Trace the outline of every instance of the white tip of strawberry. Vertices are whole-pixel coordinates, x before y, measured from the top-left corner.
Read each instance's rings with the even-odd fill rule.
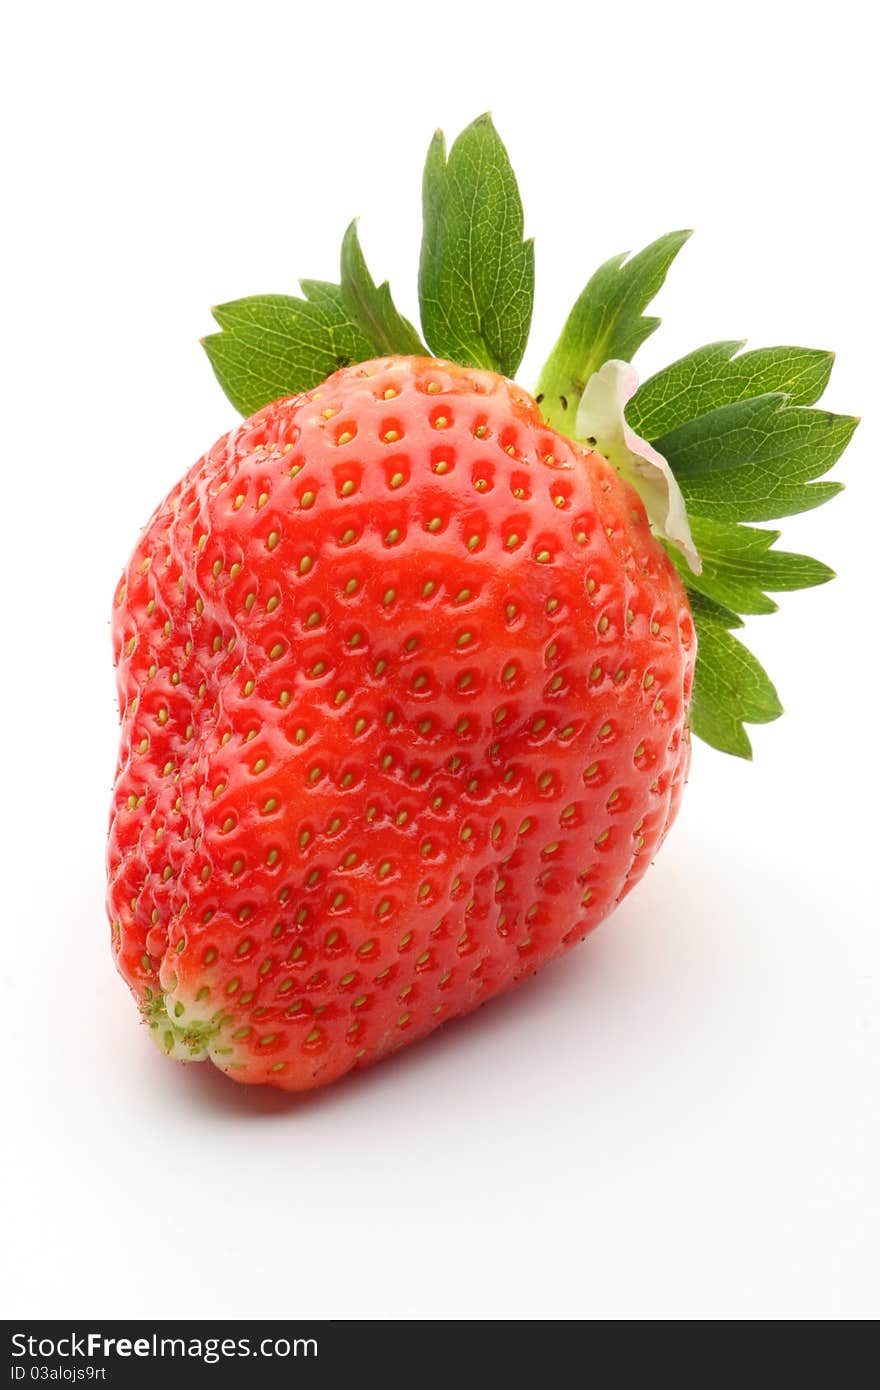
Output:
[[[576,435],[579,440],[597,449],[638,493],[644,504],[654,532],[682,552],[693,574],[701,573],[702,564],[692,538],[683,496],[667,461],[652,445],[635,434],[626,422],[625,407],[636,391],[639,383],[637,371],[627,362],[611,359],[588,379],[579,404],[576,422]]]
[[[196,1012],[177,1002],[171,994],[149,993],[142,1007],[143,1017],[148,1026],[151,1037],[161,1052],[179,1061],[204,1061],[210,1056],[214,1060],[214,1052],[219,1040],[220,1026],[215,1019],[199,1016]]]

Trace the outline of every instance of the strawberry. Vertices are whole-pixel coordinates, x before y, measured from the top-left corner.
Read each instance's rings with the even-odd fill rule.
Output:
[[[237,1078],[303,1089],[369,1063],[512,986],[584,937],[639,879],[675,813],[688,763],[687,708],[693,673],[694,629],[682,582],[650,530],[641,500],[605,460],[547,428],[534,401],[496,374],[423,358],[396,357],[341,370],[315,391],[272,403],[218,443],[161,505],[141,539],[116,600],[114,631],[124,721],[111,846],[111,905],[120,967],[166,1051],[211,1058]]]
[[[813,480],[839,453],[855,422],[804,408],[827,379],[827,354],[784,348],[737,356],[738,343],[702,349],[641,386],[627,360],[657,323],[641,313],[687,234],[667,236],[630,261],[607,261],[579,298],[532,397],[513,383],[531,313],[531,252],[502,145],[484,117],[446,154],[441,139],[429,152],[420,286],[425,344],[368,273],[353,226],[345,236],[340,286],[306,281],[304,299],[264,296],[215,310],[222,331],[205,342],[220,383],[248,418],[213,446],[159,506],[142,535],[116,593],[112,625],[123,730],[110,829],[108,904],[116,962],[160,1048],[183,1061],[209,1058],[235,1080],[305,1090],[376,1061],[507,990],[581,940],[636,885],[674,820],[689,767],[691,730],[730,753],[749,753],[743,723],[775,718],[781,707],[764,671],[731,633],[745,613],[774,607],[762,589],[799,587],[831,577],[818,562],[769,550],[777,535],[741,525],[771,515],[765,495],[801,511],[836,489]],[[776,476],[784,450],[769,447],[760,468],[737,454],[746,409],[753,442],[798,428],[813,440],[811,471]],[[738,476],[748,501],[727,501]]]

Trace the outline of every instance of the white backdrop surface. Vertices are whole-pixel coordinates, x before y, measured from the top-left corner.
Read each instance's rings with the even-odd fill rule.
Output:
[[[447,3],[392,12],[369,5],[156,3],[146,9],[86,2],[22,7],[7,22],[3,253],[3,756],[5,1109],[0,1200],[6,1256],[0,1306],[16,1317],[300,1317],[848,1318],[877,1316],[878,1029],[876,528],[878,504],[875,78],[863,4],[740,4],[724,13],[697,3],[611,7]],[[574,296],[598,262],[680,225],[697,228],[657,303],[665,322],[637,359],[643,375],[704,341],[737,337],[838,349],[828,406],[867,417],[839,471],[848,490],[828,508],[783,523],[784,545],[819,555],[840,573],[831,586],[783,598],[780,615],[749,621],[749,639],[775,679],[788,713],[755,732],[752,766],[697,748],[681,818],[644,884],[588,943],[519,992],[371,1072],[303,1100],[233,1086],[209,1067],[173,1067],[149,1046],[111,964],[103,908],[103,844],[117,731],[107,615],[117,575],[150,509],[176,477],[235,419],[199,349],[212,303],[336,274],[340,233],[356,213],[369,263],[414,314],[421,160],[438,123],[450,136],[488,107],[510,149],[537,249],[537,312],[522,384],[530,384]]]

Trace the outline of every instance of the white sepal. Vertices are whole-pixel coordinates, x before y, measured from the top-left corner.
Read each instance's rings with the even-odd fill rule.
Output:
[[[691,535],[683,496],[666,459],[646,441],[637,436],[625,420],[625,407],[638,388],[638,373],[629,363],[611,359],[589,378],[580,400],[576,421],[576,437],[602,454],[622,477],[632,485],[642,499],[654,531],[682,553],[693,573],[700,574],[702,566]]]

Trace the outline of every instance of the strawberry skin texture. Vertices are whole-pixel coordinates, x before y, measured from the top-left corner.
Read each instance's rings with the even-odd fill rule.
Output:
[[[503,377],[430,359],[396,357],[345,368],[312,392],[273,403],[218,441],[159,506],[143,533],[116,595],[112,622],[122,729],[109,841],[109,911],[115,959],[160,1047],[178,1059],[210,1059],[236,1080],[302,1091],[366,1066],[510,988],[584,938],[639,880],[676,814],[689,763],[688,709],[695,653],[694,626],[680,579],[650,531],[643,505],[604,459],[547,428],[534,401]]]

